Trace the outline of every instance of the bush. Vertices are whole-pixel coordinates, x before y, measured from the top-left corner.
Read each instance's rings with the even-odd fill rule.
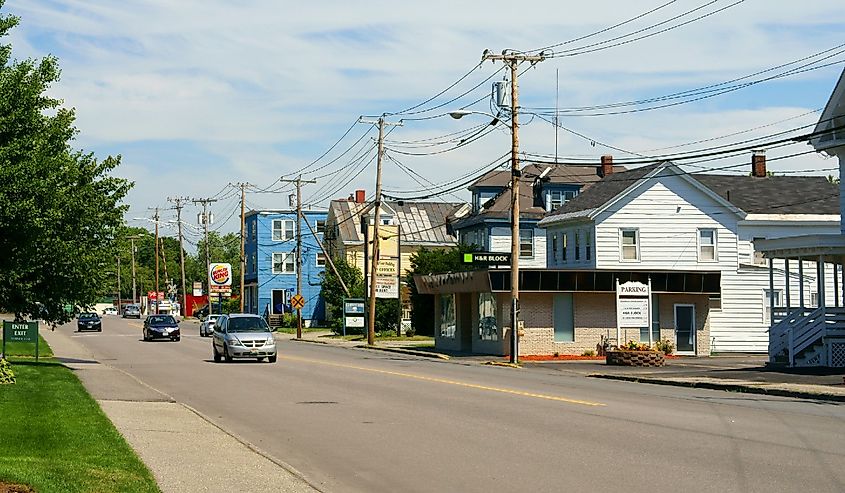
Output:
[[[282,316],[282,327],[287,328],[297,328],[297,313],[284,313]]]
[[[654,347],[659,351],[663,352],[664,354],[669,355],[674,351],[674,344],[668,339],[664,339],[656,342]]]
[[[406,337],[414,337],[416,334],[416,330],[413,326],[406,328],[405,333]]]
[[[582,356],[592,357],[596,356],[596,351],[592,350],[585,350],[582,354]]]
[[[639,351],[650,351],[653,349],[646,343],[638,343],[632,340],[624,344],[619,347],[620,350]]]
[[[15,376],[10,363],[5,359],[0,359],[0,384],[15,384],[16,382]]]

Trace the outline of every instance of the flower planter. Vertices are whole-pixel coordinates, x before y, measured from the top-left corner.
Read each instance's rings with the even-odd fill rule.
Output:
[[[646,367],[655,367],[664,366],[665,362],[664,353],[657,351],[644,351],[622,350],[612,350],[607,352],[606,365]]]

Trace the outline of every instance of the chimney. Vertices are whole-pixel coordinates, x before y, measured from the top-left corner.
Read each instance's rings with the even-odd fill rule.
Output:
[[[752,167],[751,176],[760,178],[767,176],[766,163],[766,159],[765,150],[754,150],[752,157]]]
[[[366,200],[365,195],[365,190],[360,189],[355,191],[355,202],[359,204],[363,204]]]
[[[607,176],[613,173],[613,155],[603,155],[601,158],[600,176],[603,177]]]

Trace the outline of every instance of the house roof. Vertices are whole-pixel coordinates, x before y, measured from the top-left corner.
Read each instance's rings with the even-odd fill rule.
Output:
[[[543,182],[551,184],[568,184],[581,185],[581,191],[601,181],[599,174],[600,165],[530,163],[523,168],[520,180],[519,195],[520,219],[542,219],[546,213],[545,207],[535,206],[534,185],[537,178],[549,167],[550,171],[546,173]],[[511,170],[495,170],[487,173],[469,187],[470,191],[482,187],[508,187],[499,194],[488,201],[481,212],[466,217],[456,222],[455,227],[459,229],[468,227],[492,219],[508,219],[510,215],[511,193],[510,189],[511,175]],[[614,166],[614,174],[627,170],[622,166]]]
[[[469,206],[463,203],[391,201],[382,201],[382,214],[393,215],[400,226],[400,240],[402,244],[420,245],[448,246],[457,244],[457,238],[447,229],[447,223],[468,212]],[[338,227],[338,240],[346,244],[363,243],[363,235],[360,230],[361,216],[370,210],[369,204],[361,203],[345,200],[333,200],[329,210],[330,223],[327,227]]]
[[[845,70],[844,68],[837,82],[815,128],[813,133],[817,133],[837,127],[845,126]],[[810,143],[816,150],[820,152],[833,147],[841,146],[845,146],[845,129],[840,129],[833,132],[810,139]]]
[[[822,176],[769,176],[760,178],[744,175],[693,174],[682,172],[670,163],[666,162],[645,166],[608,176],[559,208],[545,216],[544,223],[588,216],[595,210],[600,208],[660,168],[677,171],[744,213],[805,214],[828,214],[835,215],[839,213],[839,189]]]

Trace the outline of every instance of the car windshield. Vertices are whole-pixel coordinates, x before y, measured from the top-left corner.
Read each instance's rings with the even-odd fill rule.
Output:
[[[236,332],[268,332],[270,331],[269,327],[263,319],[258,317],[237,317],[235,318],[230,318],[228,322],[227,331],[231,333]]]
[[[149,324],[159,324],[170,323],[175,324],[176,322],[172,316],[168,315],[158,315],[154,316],[149,316]]]
[[[95,318],[99,317],[98,316],[97,314],[93,313],[81,313],[79,316],[80,319]]]

